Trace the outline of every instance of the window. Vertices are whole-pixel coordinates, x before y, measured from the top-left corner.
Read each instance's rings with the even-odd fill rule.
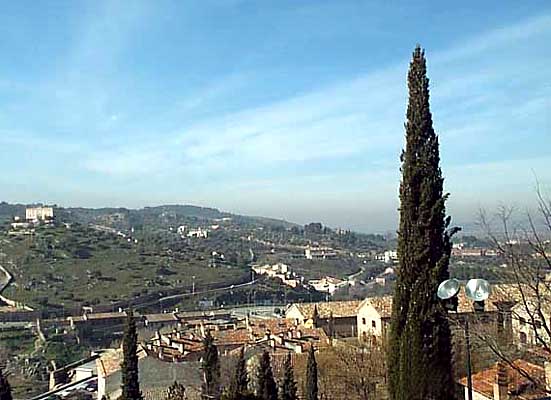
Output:
[[[520,334],[520,340],[521,344],[526,344],[527,342],[527,337],[526,333],[522,332]]]
[[[366,318],[362,318],[362,324],[365,325],[366,323]]]
[[[374,320],[372,320],[372,328],[376,328],[376,321]]]
[[[542,325],[541,321],[537,320],[534,323],[535,330],[536,329],[541,329]]]
[[[525,325],[526,321],[523,317],[519,317],[519,323],[521,326]]]

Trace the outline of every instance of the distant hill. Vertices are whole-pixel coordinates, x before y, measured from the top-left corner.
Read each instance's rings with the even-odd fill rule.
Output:
[[[297,225],[287,221],[270,218],[239,215],[221,211],[215,208],[203,207],[191,205],[162,205],[151,207],[145,207],[141,209],[111,208],[55,207],[56,216],[60,221],[87,224],[91,223],[111,226],[117,228],[124,229],[146,225],[156,225],[196,223],[206,222],[213,223],[224,218],[231,218],[233,222],[244,225],[277,226],[289,228]],[[0,202],[0,221],[11,220],[14,216],[25,217],[26,204],[12,204]]]

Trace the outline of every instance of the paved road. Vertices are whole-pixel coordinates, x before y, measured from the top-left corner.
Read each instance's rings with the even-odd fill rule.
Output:
[[[9,273],[4,267],[0,265],[0,295],[4,289],[9,285],[12,279],[12,277]]]
[[[174,295],[162,297],[153,301],[144,304],[134,305],[133,306],[134,309],[138,309],[160,303],[164,301],[172,300],[180,298],[216,292],[230,290],[243,287],[252,285],[258,281],[254,279],[250,281],[242,284],[232,285],[220,288],[212,289],[201,291],[197,291],[190,293],[185,293]]]
[[[348,276],[347,275],[347,280],[353,280],[358,276],[359,276],[365,272],[365,268],[366,267],[362,266],[360,267],[360,271],[357,272]]]

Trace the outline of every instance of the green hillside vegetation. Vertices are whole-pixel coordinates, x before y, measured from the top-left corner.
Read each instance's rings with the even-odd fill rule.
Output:
[[[233,243],[229,238],[214,234],[209,239],[197,240],[180,239],[175,233],[161,232],[148,232],[147,236],[138,231],[134,237],[138,243],[116,235],[95,230],[81,224],[72,224],[69,228],[62,226],[40,226],[35,235],[23,237],[2,236],[2,251],[6,254],[5,258],[14,261],[8,267],[16,280],[5,292],[6,296],[35,307],[62,306],[67,307],[84,304],[103,304],[166,289],[191,285],[193,275],[197,289],[206,283],[213,284],[232,281],[244,275],[243,264],[211,269],[208,265],[211,249],[227,252],[236,264],[240,259],[232,249]]]

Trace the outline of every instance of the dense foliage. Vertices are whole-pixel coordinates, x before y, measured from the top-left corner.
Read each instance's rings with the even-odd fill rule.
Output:
[[[306,380],[306,391],[305,395],[307,400],[318,400],[318,373],[317,364],[315,356],[315,352],[313,346],[310,346],[307,363]]]
[[[140,400],[143,398],[140,390],[139,383],[138,358],[138,345],[137,341],[138,339],[135,322],[132,310],[129,309],[123,339],[123,361],[121,365],[122,383],[122,393],[121,400]]]
[[[244,349],[242,348],[232,374],[228,388],[224,396],[224,400],[237,400],[242,398],[249,393],[248,386],[249,381],[244,354]]]
[[[399,269],[394,296],[388,359],[389,364],[390,392],[391,400],[418,399],[452,399],[454,386],[452,375],[450,331],[446,317],[439,306],[435,293],[440,282],[448,278],[448,267],[451,248],[450,236],[455,232],[447,230],[451,219],[445,214],[445,203],[447,195],[443,194],[443,179],[439,164],[440,160],[438,138],[433,129],[431,113],[429,107],[429,83],[426,73],[426,62],[423,50],[418,46],[414,52],[408,75],[409,101],[407,112],[406,135],[406,148],[401,157],[402,165],[402,181],[400,187],[400,222],[398,240]]]
[[[12,400],[11,388],[9,383],[7,379],[4,375],[2,370],[0,367],[0,400]]]
[[[203,379],[202,393],[203,397],[211,399],[216,399],[220,398],[220,361],[217,347],[214,343],[214,339],[208,331],[203,341],[203,349],[204,353],[202,361]]]
[[[258,377],[257,386],[257,395],[260,399],[265,400],[277,400],[277,386],[274,378],[270,360],[270,356],[268,352],[264,351],[261,357],[260,362],[258,368],[257,379]]]
[[[289,353],[286,358],[283,367],[283,378],[281,383],[280,392],[280,400],[297,400],[297,385],[294,376],[294,372],[291,357],[291,353]]]

